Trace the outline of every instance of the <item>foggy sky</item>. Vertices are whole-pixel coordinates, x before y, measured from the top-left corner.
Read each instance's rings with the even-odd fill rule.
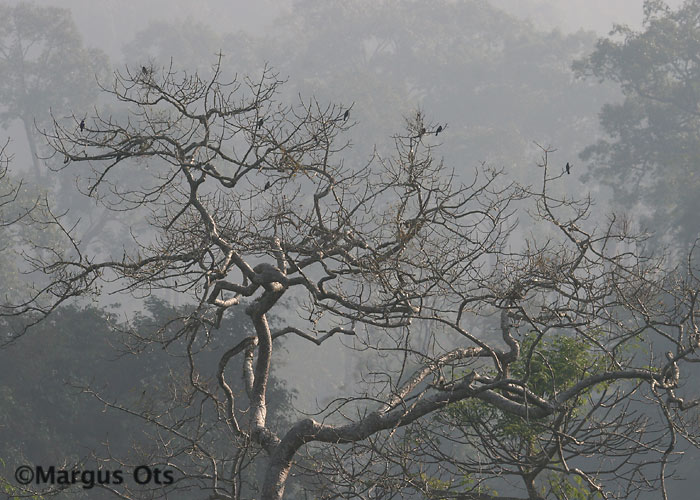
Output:
[[[70,8],[81,31],[86,45],[104,50],[113,60],[121,55],[121,46],[152,21],[176,22],[185,20],[192,24],[202,23],[221,33],[243,31],[253,34],[274,34],[274,21],[284,20],[284,15],[293,8],[294,0],[207,0],[200,2],[181,0],[149,0],[145,2],[128,1],[115,3],[109,0],[39,0],[37,5]],[[565,33],[572,33],[581,29],[594,31],[601,35],[606,35],[615,23],[637,28],[641,26],[643,0],[488,0],[488,2],[521,19],[528,19],[537,27],[544,30],[557,29]],[[666,0],[668,5],[675,8],[682,4],[682,0]],[[118,17],[130,19],[128,26],[114,20]],[[8,4],[17,4],[18,0],[10,0]]]

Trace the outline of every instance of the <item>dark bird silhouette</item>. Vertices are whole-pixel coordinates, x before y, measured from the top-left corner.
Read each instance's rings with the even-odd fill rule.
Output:
[[[436,131],[435,136],[439,136],[438,135],[441,131],[442,133],[443,127],[441,124],[440,127],[439,125]]]
[[[343,116],[343,120],[346,121],[349,117],[349,113],[350,113],[349,109],[347,110],[346,110]]]
[[[84,132],[85,124],[85,120],[83,120],[85,119],[81,120],[80,125],[79,125],[81,133],[83,130]]]
[[[264,187],[264,191],[265,190],[269,189],[271,185],[270,181],[267,181]]]
[[[148,69],[144,66],[142,66],[142,72],[144,75],[148,74]]]
[[[565,167],[567,175],[568,174],[570,174],[570,171],[571,167],[569,162],[567,162]]]
[[[264,118],[260,118],[257,123],[257,128],[263,127],[262,126],[264,122]]]
[[[513,284],[511,288],[506,292],[505,298],[512,300],[522,300],[525,296],[523,289],[523,285],[517,279]]]

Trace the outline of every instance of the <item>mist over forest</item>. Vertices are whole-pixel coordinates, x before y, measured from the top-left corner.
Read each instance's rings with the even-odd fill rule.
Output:
[[[0,494],[7,498],[492,500],[695,498],[694,466],[700,457],[699,317],[700,153],[700,0],[436,0],[277,0],[108,2],[80,0],[0,2],[0,383]]]

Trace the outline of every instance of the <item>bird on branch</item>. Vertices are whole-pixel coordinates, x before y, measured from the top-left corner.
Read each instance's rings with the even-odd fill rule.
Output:
[[[664,378],[663,382],[665,386],[669,387],[673,387],[677,386],[680,375],[680,371],[678,365],[674,360],[674,354],[669,350],[666,354],[666,358],[672,363],[664,372]]]
[[[437,129],[435,133],[435,136],[438,136],[440,132],[444,131],[443,130],[443,126],[441,124]]]
[[[570,174],[570,172],[571,166],[569,162],[567,162],[565,166],[566,173],[569,174]]]
[[[343,116],[343,121],[347,121],[348,117],[349,119],[350,109],[346,110]]]
[[[398,239],[400,243],[405,243],[415,237],[422,228],[425,222],[425,219],[417,218],[405,221],[401,221],[398,227]]]
[[[523,299],[525,296],[523,284],[518,280],[516,279],[510,288],[507,290],[504,298],[508,299],[512,301],[519,300]]]
[[[79,125],[80,130],[81,132],[84,131],[85,127],[85,121],[86,120],[82,119]]]
[[[278,282],[276,283],[286,284],[288,280],[285,274],[276,267],[268,263],[261,263],[252,268],[256,275],[254,279],[259,284]]]

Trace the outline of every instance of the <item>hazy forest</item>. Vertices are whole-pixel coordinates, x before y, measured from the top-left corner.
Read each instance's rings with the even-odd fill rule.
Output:
[[[165,499],[570,500],[696,498],[700,437],[700,303],[700,0],[434,0],[240,0],[113,2],[102,0],[0,2],[0,494],[9,499]]]

